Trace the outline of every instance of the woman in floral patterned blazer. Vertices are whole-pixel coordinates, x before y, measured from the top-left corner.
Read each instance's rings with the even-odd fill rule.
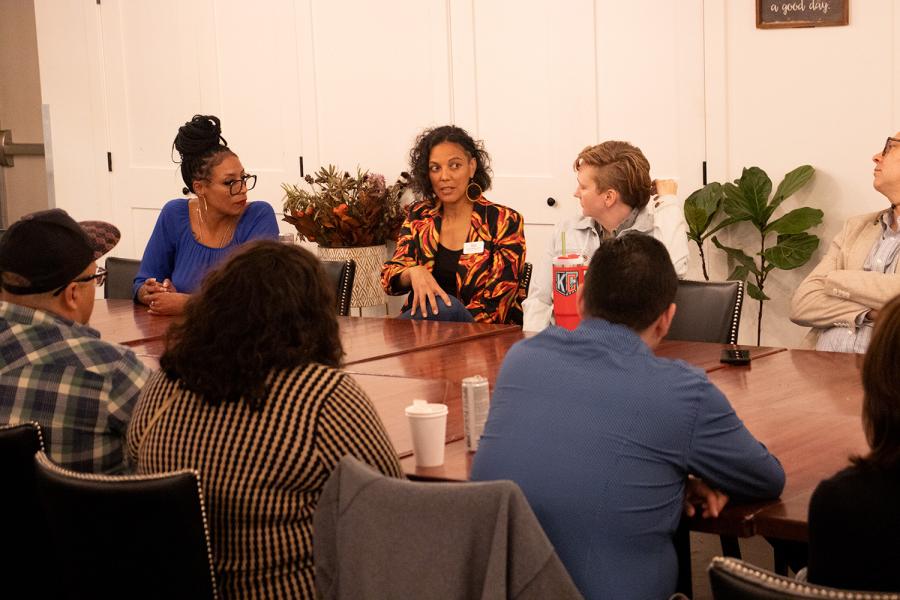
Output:
[[[385,263],[382,272],[382,284],[387,294],[398,295],[410,292],[403,309],[405,317],[441,320],[470,320],[489,323],[521,322],[521,301],[518,284],[525,257],[524,220],[518,212],[487,200],[482,194],[491,185],[489,158],[481,143],[476,141],[464,130],[455,126],[443,126],[427,130],[420,135],[410,153],[411,177],[414,188],[425,198],[412,205],[402,228],[393,257]]]

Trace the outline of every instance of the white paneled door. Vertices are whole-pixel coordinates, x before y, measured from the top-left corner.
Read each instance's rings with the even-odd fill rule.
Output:
[[[609,139],[627,139],[642,148],[650,159],[654,176],[678,178],[684,192],[700,185],[704,150],[702,0],[687,0],[677,3],[637,0],[625,3],[609,0],[522,3],[515,0],[474,0],[452,3],[451,14],[455,113],[457,121],[483,137],[494,161],[495,176],[493,198],[522,212],[530,224],[552,224],[580,210],[572,195],[575,185],[572,164],[581,148]]]
[[[248,171],[260,177],[251,198],[267,200],[280,212],[281,183],[300,180],[300,156],[307,173],[330,162],[351,171],[359,167],[383,173],[389,181],[407,167],[408,151],[417,133],[430,126],[454,122],[484,141],[493,159],[494,187],[486,196],[523,212],[529,227],[529,245],[534,251],[545,242],[537,234],[576,211],[572,162],[582,147],[608,139],[626,139],[640,146],[650,159],[654,177],[678,177],[683,197],[699,185],[704,151],[703,28],[702,0],[654,1],[573,0],[525,3],[515,0],[279,0],[158,0],[154,2],[106,0],[96,7],[101,42],[96,60],[100,76],[87,82],[102,89],[96,111],[105,116],[112,172],[108,174],[114,219],[124,232],[119,255],[140,257],[162,204],[181,195],[182,182],[171,149],[177,128],[195,114],[215,114],[222,118],[224,134]],[[42,25],[52,31],[54,11],[43,10]],[[42,73],[44,86],[52,83],[53,73]],[[59,140],[76,148],[79,140]]]
[[[529,223],[553,223],[571,212],[571,192],[574,186],[571,168],[572,160],[583,146],[596,140],[596,96],[594,68],[593,2],[589,0],[572,0],[560,3],[538,2],[524,4],[515,0],[452,2],[454,94],[457,121],[484,140],[493,160],[494,182],[489,198],[519,210]]]
[[[598,0],[595,18],[598,104],[598,140],[619,139],[629,141],[641,148],[649,160],[653,178],[678,178],[681,199],[701,185],[705,143],[703,1],[699,0],[680,0],[676,2],[660,2],[656,0],[631,0],[627,2]]]
[[[302,82],[301,86],[305,152],[312,169],[331,163],[351,172],[358,167],[384,174],[389,184],[408,168],[408,153],[417,134],[427,127],[453,121],[451,95],[453,76],[450,66],[451,48],[449,44],[449,0],[393,0],[389,2],[373,2],[369,0],[298,0],[298,28],[303,36],[299,42]]]
[[[182,196],[182,182],[171,144],[179,126],[196,114],[214,114],[222,118],[223,134],[249,173],[258,174],[258,183],[250,198],[270,201],[280,213],[281,182],[298,179],[301,140],[296,18],[294,3],[288,0],[248,3],[237,0],[160,0],[152,3],[123,0],[105,0],[100,11],[112,170],[112,190],[115,219],[124,233],[117,250],[120,255],[140,257],[160,209],[167,200]]]

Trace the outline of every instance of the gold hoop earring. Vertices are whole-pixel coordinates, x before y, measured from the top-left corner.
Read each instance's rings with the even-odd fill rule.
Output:
[[[466,195],[467,199],[474,202],[482,196],[483,190],[481,186],[477,183],[470,179],[470,182],[467,186],[466,191]]]

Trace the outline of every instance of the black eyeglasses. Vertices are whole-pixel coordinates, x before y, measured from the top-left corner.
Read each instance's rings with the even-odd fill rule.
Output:
[[[885,157],[889,151],[893,148],[892,142],[900,143],[900,139],[888,137],[881,155]]]
[[[104,268],[98,268],[97,272],[93,275],[79,278],[73,280],[69,283],[84,283],[94,281],[97,287],[101,287],[105,284],[107,276],[107,270]],[[53,292],[53,296],[57,296],[70,285],[67,283]]]
[[[257,179],[257,175],[244,174],[238,179],[222,181],[222,184],[228,186],[231,196],[239,195],[246,184],[246,191],[252,190],[255,187]]]

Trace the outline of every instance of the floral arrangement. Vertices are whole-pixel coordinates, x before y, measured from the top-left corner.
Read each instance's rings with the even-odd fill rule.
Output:
[[[401,198],[409,183],[408,173],[403,173],[394,185],[387,187],[383,176],[358,169],[356,177],[352,177],[347,171],[339,171],[334,165],[329,165],[304,178],[310,189],[302,189],[296,185],[281,184],[285,193],[283,213],[283,220],[295,226],[301,239],[317,243],[322,247],[354,247],[380,245],[389,240],[396,240],[405,217],[405,211]]]

